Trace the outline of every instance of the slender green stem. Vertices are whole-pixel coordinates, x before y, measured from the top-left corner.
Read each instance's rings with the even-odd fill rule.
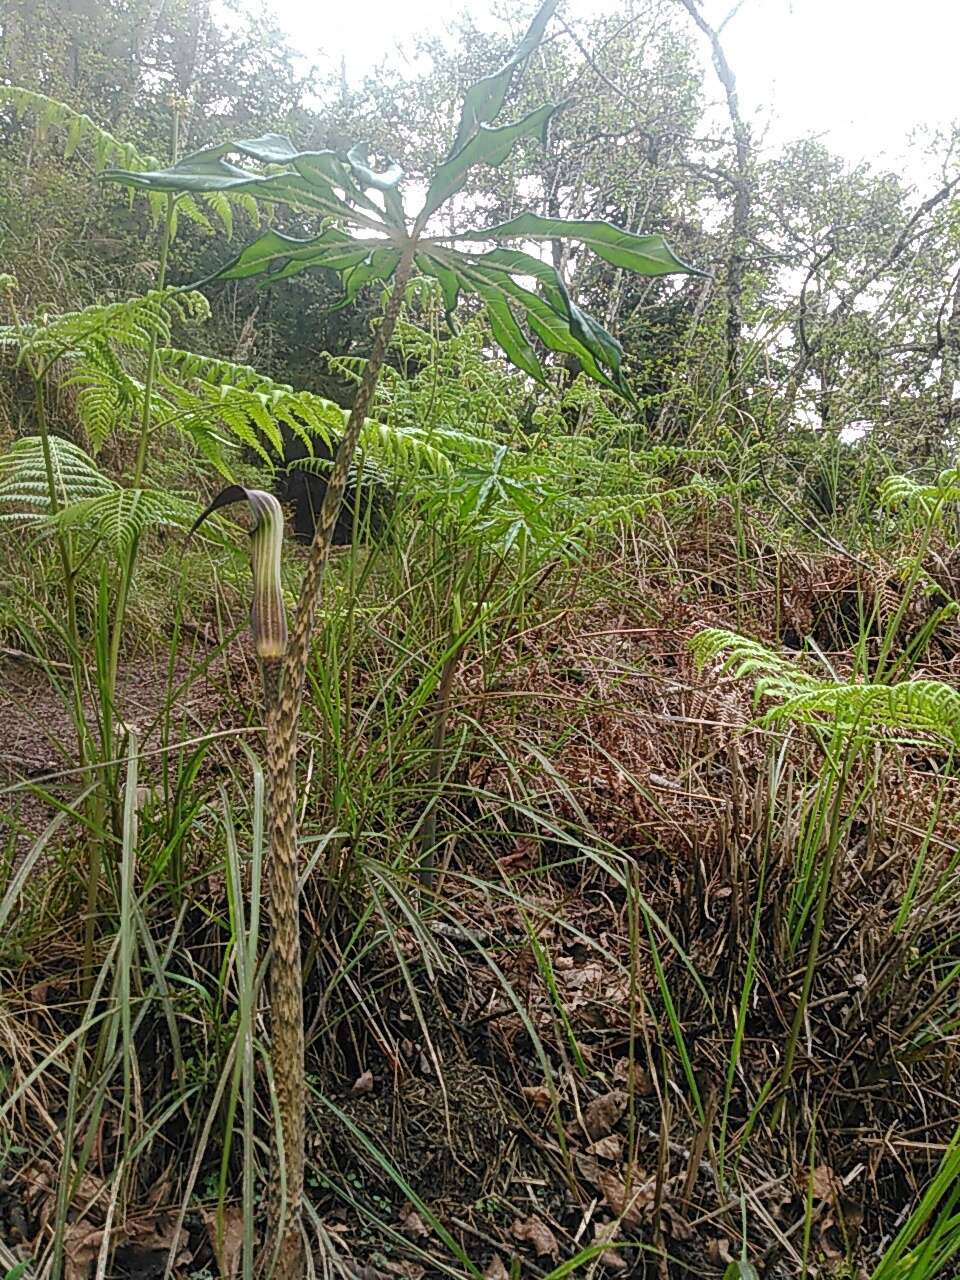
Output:
[[[145,470],[148,445],[151,433],[153,388],[156,379],[158,342],[156,329],[153,330],[149,347],[147,368],[145,378],[140,434],[132,484],[132,488],[138,488],[142,482]],[[154,288],[161,292],[165,286],[176,199],[174,193],[168,193],[164,220],[162,229],[157,277]]]
[[[108,755],[112,755],[113,723],[118,676],[120,651],[129,596],[135,572],[140,539],[134,538],[121,565],[109,647],[107,677],[102,706],[103,730]],[[141,487],[145,473],[148,447],[151,434],[153,393],[158,364],[158,334],[155,326],[149,343],[138,446],[131,487],[136,490]],[[160,292],[165,287],[170,245],[172,238],[176,198],[175,193],[168,193],[160,243],[159,260],[155,288]],[[179,108],[174,110],[172,141],[172,161],[176,163],[179,147]]]

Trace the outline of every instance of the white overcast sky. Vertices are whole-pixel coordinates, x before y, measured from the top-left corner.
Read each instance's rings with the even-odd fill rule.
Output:
[[[908,152],[907,133],[916,125],[944,126],[960,118],[960,0],[747,0],[723,34],[728,56],[738,77],[742,110],[755,119],[771,146],[813,132],[853,162],[866,159],[892,166]],[[273,0],[273,6],[293,43],[308,58],[320,56],[336,65],[345,57],[350,81],[356,81],[385,56],[401,57],[412,33],[439,30],[465,7],[485,26],[494,24],[491,0],[343,0],[333,4],[315,0]],[[567,18],[602,9],[603,0],[564,0]],[[705,0],[704,12],[714,23],[722,19],[734,0]],[[533,13],[535,0],[514,6],[515,13]],[[709,92],[718,91],[710,67]]]

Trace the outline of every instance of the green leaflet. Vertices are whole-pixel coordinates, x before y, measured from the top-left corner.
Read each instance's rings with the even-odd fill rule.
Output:
[[[448,157],[451,161],[483,125],[495,119],[503,106],[515,72],[539,45],[547,24],[557,5],[557,0],[546,0],[534,17],[523,39],[506,62],[500,69],[470,86],[466,92],[460,121],[455,140]]]
[[[458,239],[478,241],[518,238],[537,240],[567,237],[580,241],[608,263],[648,276],[678,273],[700,275],[707,274],[681,260],[660,234],[640,235],[623,230],[606,221],[549,218],[528,211],[505,223],[483,230],[464,232]]]
[[[423,253],[416,256],[415,265],[422,274],[435,278],[440,285],[448,325],[454,330],[453,313],[457,306],[461,288],[461,283],[456,271],[446,265],[435,256],[428,253]]]
[[[320,235],[311,239],[300,239],[269,230],[246,246],[238,256],[207,279],[235,280],[262,275],[269,276],[271,281],[286,279],[308,270],[326,268],[342,273],[346,294],[335,310],[352,302],[361,288],[370,283],[390,280],[399,261],[400,252],[386,243],[356,240],[333,228],[328,228]]]
[[[356,241],[344,233],[332,228],[328,228],[318,236],[306,240],[269,230],[247,245],[238,256],[215,273],[210,279],[242,279],[265,274],[276,280],[285,279],[304,271],[321,267],[344,270],[363,261],[370,253],[370,245]]]
[[[513,363],[541,381],[544,374],[535,353],[516,326],[515,309],[519,309],[530,328],[550,351],[576,356],[589,377],[632,403],[633,397],[622,369],[622,347],[598,322],[573,304],[555,268],[523,253],[499,250],[485,255],[469,255],[450,250],[436,250],[422,256],[422,270],[439,278],[447,296],[453,295],[452,280],[463,291],[480,296],[486,305],[494,333]],[[513,272],[536,276],[544,290],[542,296],[529,290],[513,278]]]
[[[294,161],[299,154],[289,139],[282,135],[269,133],[253,139],[241,139],[232,144],[234,150],[264,164],[285,164]]]
[[[395,173],[392,185],[384,187],[384,175],[375,174],[369,167],[361,163],[359,157],[367,154],[367,147],[352,148],[345,161],[333,151],[312,151],[299,153],[294,156],[292,163],[297,175],[317,191],[323,191],[330,199],[337,199],[336,190],[343,191],[345,200],[362,206],[376,216],[377,222],[382,218],[382,210],[364,193],[367,187],[392,191],[403,175],[398,166],[393,166]],[[356,154],[356,163],[350,158]]]
[[[386,191],[396,188],[403,175],[403,169],[395,162],[391,162],[385,171],[378,173],[369,166],[369,146],[365,143],[357,143],[347,152],[347,159],[354,173],[363,187]]]
[[[351,270],[344,272],[345,297],[335,310],[351,303],[362,287],[378,281],[384,282],[390,279],[394,273],[400,260],[400,251],[391,247],[381,247],[368,252]]]
[[[569,300],[566,289],[558,272],[552,264],[523,251],[500,247],[483,254],[481,261],[486,264],[501,267],[510,273],[533,277],[539,285],[548,304],[559,312],[565,312]]]
[[[536,353],[521,329],[513,313],[509,302],[493,287],[478,284],[478,291],[485,304],[493,335],[512,363],[539,382],[545,382],[545,374]]]
[[[374,189],[383,192],[385,214],[387,222],[395,228],[405,228],[405,218],[402,200],[397,186],[403,176],[403,169],[395,162],[391,162],[383,172],[377,172],[371,168],[369,162],[369,146],[365,143],[358,143],[348,151],[347,158],[360,189]]]
[[[188,156],[174,165],[164,169],[135,171],[107,168],[103,176],[108,179],[141,189],[175,192],[205,192],[241,188],[249,184],[253,187],[266,181],[264,177],[249,172],[225,161],[223,157],[232,148],[226,145],[207,149]]]
[[[4,1274],[3,1280],[22,1280],[32,1263],[31,1258],[18,1263]]]
[[[104,178],[150,192],[252,194],[264,199],[301,205],[348,218],[367,226],[382,226],[383,211],[364,193],[371,188],[383,192],[389,222],[403,226],[402,206],[397,190],[403,171],[394,163],[380,174],[371,168],[366,144],[355,145],[344,159],[333,151],[298,151],[285,136],[269,133],[255,139],[241,139],[202,149],[163,169],[106,169]],[[281,172],[263,173],[250,170],[225,159],[232,153],[268,166],[290,166]]]
[[[508,157],[519,140],[529,137],[538,137],[545,146],[550,120],[558,108],[549,104],[540,107],[515,123],[493,128],[481,124],[465,144],[436,170],[430,185],[421,217],[431,214],[462,186],[468,172],[474,166],[481,163],[498,165]]]

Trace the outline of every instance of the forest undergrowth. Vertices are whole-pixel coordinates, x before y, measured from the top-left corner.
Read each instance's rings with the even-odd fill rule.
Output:
[[[311,675],[311,718],[303,746],[305,1012],[309,1079],[308,1189],[319,1267],[349,1275],[546,1274],[570,1258],[617,1275],[722,1275],[743,1256],[762,1276],[927,1274],[881,1268],[885,1249],[911,1223],[907,1252],[922,1246],[941,1202],[913,1221],[924,1192],[956,1155],[957,796],[949,738],[888,725],[854,742],[829,724],[763,723],[752,680],[690,651],[698,634],[741,633],[781,654],[810,639],[793,663],[834,681],[863,681],[884,646],[911,677],[956,683],[960,633],[948,615],[915,647],[941,597],[933,587],[903,597],[903,559],[917,549],[917,534],[891,528],[885,548],[848,556],[773,529],[771,515],[713,496],[691,504],[683,521],[651,516],[577,558],[505,587],[455,671],[442,772],[431,778],[427,670],[443,664],[435,601],[448,549],[421,526],[402,544],[342,552]],[[263,810],[253,666],[238,619],[208,609],[169,630],[166,616],[125,659],[126,785],[136,796],[106,876],[92,972],[84,972],[83,831],[73,807],[87,777],[55,764],[56,743],[27,742],[15,726],[55,700],[56,668],[7,645],[4,703],[7,839],[3,893],[3,1166],[0,1219],[5,1256],[47,1256],[59,1230],[65,1276],[87,1276],[111,1247],[113,1275],[234,1275],[270,1123],[260,1110],[246,1117],[253,1147],[243,1148],[234,1078],[245,1018],[255,1054],[263,1032],[257,979]],[[956,589],[957,556],[939,533],[927,548],[929,578]],[[416,872],[416,849],[433,804],[441,853],[433,876]],[[71,1126],[71,1178],[64,1178],[65,1127]]]

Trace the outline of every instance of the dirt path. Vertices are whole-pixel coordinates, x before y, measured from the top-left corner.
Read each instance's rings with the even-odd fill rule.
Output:
[[[7,849],[12,839],[18,857],[41,834],[57,810],[42,792],[68,801],[82,785],[85,774],[78,770],[77,734],[72,712],[69,672],[59,663],[48,670],[27,655],[7,650],[0,657],[0,849]],[[257,703],[256,664],[243,638],[236,638],[224,652],[209,644],[200,632],[178,655],[171,672],[168,656],[158,651],[131,658],[121,669],[115,719],[136,728],[145,754],[158,747],[163,740],[178,742],[218,730],[244,727]],[[83,706],[91,732],[99,732],[95,697],[88,691]]]

